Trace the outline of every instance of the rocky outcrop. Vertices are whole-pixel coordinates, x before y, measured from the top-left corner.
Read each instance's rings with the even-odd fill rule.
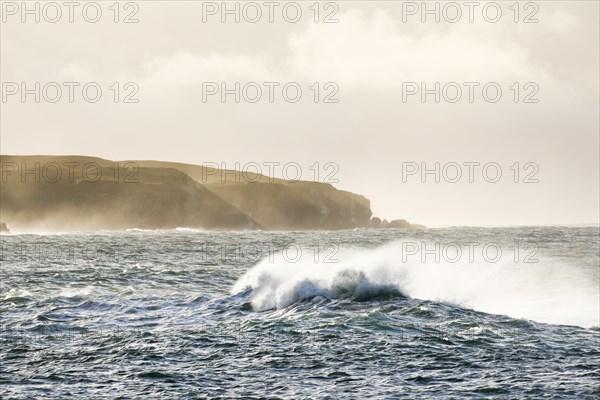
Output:
[[[2,222],[0,222],[0,233],[10,233],[10,231],[7,226],[6,223]]]
[[[374,228],[399,229],[425,229],[425,226],[416,224],[412,224],[407,221],[403,219],[388,221],[384,219],[383,222],[379,217],[374,217],[370,220],[369,227]]]
[[[382,222],[380,218],[376,217],[372,217],[369,223],[369,227],[372,228],[381,228],[381,226]]]

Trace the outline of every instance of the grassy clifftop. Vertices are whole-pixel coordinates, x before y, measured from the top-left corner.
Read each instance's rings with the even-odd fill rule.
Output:
[[[94,157],[72,156],[0,156],[1,179],[0,184],[0,218],[14,230],[42,229],[47,230],[81,230],[143,228],[149,229],[183,227],[211,229],[262,229],[285,230],[308,229],[343,229],[368,226],[371,215],[370,202],[362,196],[339,190],[328,184],[302,181],[290,182],[265,176],[245,174],[243,180],[233,172],[226,174],[197,165],[152,161],[113,161]],[[228,176],[224,182],[220,176]]]

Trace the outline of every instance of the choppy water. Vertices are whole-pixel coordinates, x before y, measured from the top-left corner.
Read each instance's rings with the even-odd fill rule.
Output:
[[[190,230],[108,232],[44,235],[1,235],[2,257],[0,296],[0,394],[2,398],[132,398],[146,396],[161,398],[461,398],[554,398],[597,399],[600,395],[600,349],[599,228],[546,228],[449,228],[424,231],[368,230],[332,232],[202,232]]]

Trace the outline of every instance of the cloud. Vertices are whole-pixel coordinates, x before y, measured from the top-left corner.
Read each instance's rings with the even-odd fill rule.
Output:
[[[79,62],[72,61],[65,67],[59,70],[58,75],[59,79],[66,81],[85,82],[95,81],[98,79],[96,74],[92,71],[90,67]]]
[[[182,52],[170,57],[160,57],[149,60],[144,67],[146,75],[144,81],[154,85],[168,85],[172,84],[191,85],[199,85],[205,81],[248,80],[259,81],[272,80],[277,73],[273,69],[270,62],[265,57],[239,54],[235,55],[223,55],[214,53],[206,56],[198,55],[187,52]]]
[[[335,81],[346,90],[396,90],[406,81],[427,82],[503,81],[552,80],[547,71],[532,61],[528,48],[506,38],[501,30],[495,30],[496,34],[477,35],[479,29],[489,29],[489,26],[444,31],[433,25],[430,30],[406,30],[386,11],[377,8],[370,12],[350,10],[340,16],[340,24],[321,24],[307,23],[306,28],[287,37],[286,53],[277,55],[231,54],[210,53],[206,55],[189,52],[181,52],[168,57],[157,57],[146,61],[144,84],[162,86],[167,84],[198,85],[206,81],[291,81],[320,82]]]
[[[434,26],[428,31],[404,31],[394,18],[381,9],[376,9],[371,14],[356,10],[346,13],[338,26],[312,25],[303,33],[292,36],[289,41],[290,55],[288,60],[291,69],[312,79],[328,77],[335,80],[345,88],[378,89],[395,88],[407,81],[482,81],[530,78],[543,76],[545,71],[530,62],[528,49],[497,36],[477,35],[477,30],[486,28],[473,26],[470,30],[460,29],[449,31],[443,31]]]
[[[554,10],[551,14],[546,17],[542,26],[551,31],[561,34],[565,34],[572,30],[577,26],[579,22],[577,17],[570,13],[563,10]]]

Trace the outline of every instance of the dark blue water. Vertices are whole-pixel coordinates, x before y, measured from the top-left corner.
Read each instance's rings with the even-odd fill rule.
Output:
[[[2,257],[0,296],[0,394],[2,398],[218,398],[495,398],[554,398],[597,399],[600,395],[599,228],[546,228],[451,228],[422,231],[370,230],[331,232],[201,232],[189,230],[108,232],[44,235],[1,235]]]

